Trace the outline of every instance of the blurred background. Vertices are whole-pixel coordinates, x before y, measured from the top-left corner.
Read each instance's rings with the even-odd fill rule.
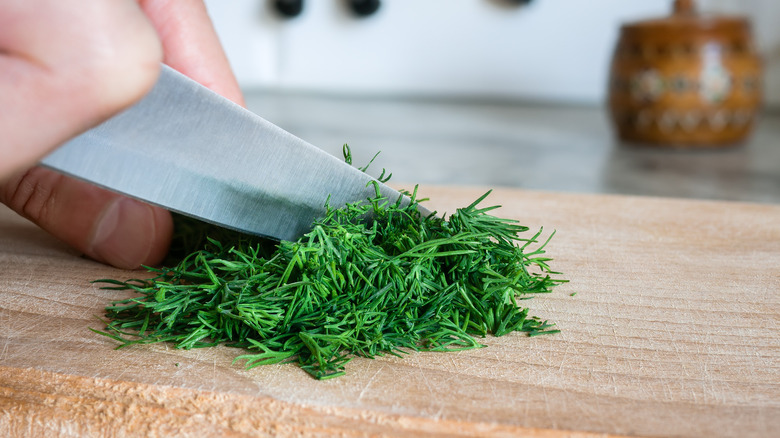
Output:
[[[205,1],[252,111],[337,156],[343,143],[349,143],[359,164],[381,150],[378,165],[393,172],[396,183],[505,186],[542,190],[649,195],[780,203],[780,2],[769,0],[702,0],[696,3],[700,12],[741,16],[749,21],[763,68],[761,104],[751,133],[736,145],[685,148],[626,143],[616,136],[607,105],[611,62],[623,24],[671,14],[672,0],[417,0],[310,0],[302,2],[280,0]]]

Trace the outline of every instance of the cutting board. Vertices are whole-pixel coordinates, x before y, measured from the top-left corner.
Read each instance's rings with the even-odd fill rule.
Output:
[[[226,347],[181,351],[164,344],[114,350],[115,342],[87,330],[103,327],[97,319],[106,303],[125,294],[98,289],[91,279],[137,277],[140,273],[117,270],[85,259],[6,209],[0,215],[0,436],[335,436],[708,436],[767,437],[780,433],[780,206],[613,196],[558,194],[497,189],[485,202],[504,205],[497,213],[557,233],[548,248],[553,268],[563,271],[570,281],[551,294],[524,301],[536,315],[556,323],[562,333],[531,338],[520,334],[484,338],[486,348],[455,353],[411,353],[402,358],[355,359],[347,365],[347,376],[316,382],[294,364],[263,366],[248,371],[231,361],[241,350]],[[446,213],[470,203],[485,191],[479,188],[423,187],[419,192],[431,198],[430,207]]]

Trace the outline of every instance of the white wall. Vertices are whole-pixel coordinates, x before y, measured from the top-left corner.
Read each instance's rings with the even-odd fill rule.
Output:
[[[242,86],[335,93],[402,94],[492,96],[537,100],[600,104],[604,100],[609,60],[621,23],[643,18],[667,15],[672,0],[534,0],[529,6],[517,7],[501,0],[385,0],[377,14],[366,19],[353,18],[345,8],[343,0],[307,0],[303,15],[291,20],[279,19],[270,8],[271,0],[206,0],[207,5]],[[777,0],[701,0],[702,9],[746,13],[753,18],[759,43],[768,60],[767,90],[771,103],[780,104],[780,5]]]

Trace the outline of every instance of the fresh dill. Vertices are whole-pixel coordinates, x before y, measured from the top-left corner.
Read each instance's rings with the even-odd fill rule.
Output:
[[[208,235],[187,228],[181,236],[201,248],[186,254],[173,267],[147,268],[155,277],[123,281],[99,280],[108,289],[131,289],[139,295],[113,302],[107,309],[106,331],[92,330],[120,342],[118,347],[167,341],[184,350],[221,344],[248,349],[234,361],[245,361],[246,367],[295,361],[316,379],[325,379],[344,375],[346,363],[355,356],[372,358],[384,354],[400,355],[410,351],[451,351],[483,347],[476,337],[501,336],[517,330],[532,336],[557,332],[550,323],[528,315],[528,309],[518,305],[518,300],[550,291],[563,281],[548,265],[545,247],[551,237],[540,241],[542,229],[526,238],[527,226],[489,214],[499,206],[478,207],[490,192],[446,218],[420,215],[417,188],[409,194],[410,204],[381,196],[376,185],[375,195],[365,202],[349,204],[342,208],[327,207],[326,215],[314,223],[310,232],[296,241],[282,241],[272,245],[238,234]],[[348,148],[344,157],[351,162]]]

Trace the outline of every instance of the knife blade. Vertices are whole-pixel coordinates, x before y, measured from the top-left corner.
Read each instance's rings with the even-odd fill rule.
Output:
[[[333,207],[341,207],[347,203],[363,201],[374,195],[373,178],[164,65],[159,79],[151,91],[138,103],[94,128],[68,141],[40,162],[44,166],[140,200],[215,224],[248,233],[293,241],[309,230],[314,220],[324,214],[326,201]],[[394,202],[401,194],[379,182],[380,193]]]

